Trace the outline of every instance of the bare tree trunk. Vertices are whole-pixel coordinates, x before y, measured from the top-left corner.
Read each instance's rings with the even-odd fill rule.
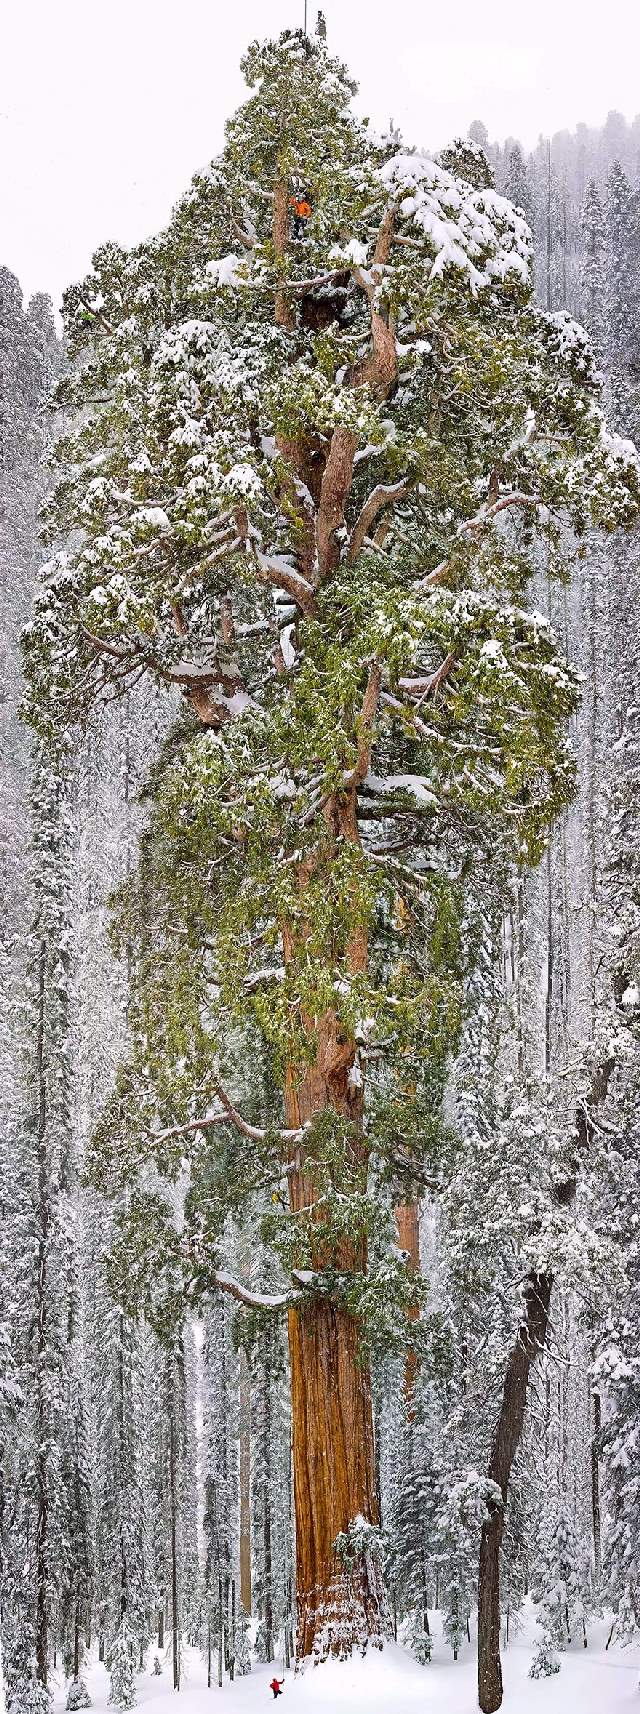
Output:
[[[503,1502],[491,1505],[481,1536],[478,1605],[478,1698],[483,1714],[493,1714],[501,1707],[503,1689],[500,1653],[500,1553],[509,1481],[523,1426],[530,1370],[546,1341],[552,1285],[551,1275],[530,1275],[525,1291],[525,1312],[507,1367],[501,1407],[495,1430],[488,1470],[489,1477],[500,1489]]]
[[[251,1448],[250,1405],[250,1383],[249,1368],[246,1353],[241,1346],[239,1353],[239,1465],[240,1519],[239,1528],[240,1592],[241,1605],[247,1615],[252,1615],[251,1563]]]
[[[235,1645],[236,1623],[236,1588],[235,1579],[231,1579],[231,1605],[229,1639],[229,1681],[233,1683],[235,1671]]]
[[[264,1431],[263,1526],[264,1596],[264,1614],[265,1654],[268,1661],[273,1660],[273,1593],[271,1509],[271,1384],[270,1379],[271,1367],[269,1346],[269,1360],[266,1366],[264,1401],[265,1412]]]
[[[347,1654],[357,1639],[380,1634],[384,1608],[383,1584],[376,1564],[363,1563],[348,1571],[335,1553],[336,1538],[359,1516],[376,1526],[379,1521],[370,1372],[359,1350],[359,1330],[353,1318],[332,1300],[315,1300],[302,1310],[289,1311],[294,1498],[296,1530],[298,1653],[302,1658],[311,1652]],[[351,1121],[357,1140],[362,1118],[362,1088],[350,1075],[356,1056],[355,1043],[346,1039],[333,1012],[316,1021],[316,1060],[297,1080],[291,1071],[287,1077],[286,1106],[287,1123],[298,1127],[319,1112],[332,1109]],[[307,1209],[314,1204],[314,1185],[302,1162],[289,1183],[293,1210]],[[365,1247],[345,1246],[337,1261],[340,1268],[349,1271],[366,1267]],[[317,1267],[323,1266],[322,1223],[318,1221]],[[363,942],[352,949],[353,965],[367,955]],[[366,1174],[365,1142],[358,1163]]]
[[[38,1016],[36,1050],[38,1170],[39,1232],[36,1293],[37,1333],[37,1407],[38,1449],[36,1463],[36,1482],[38,1506],[36,1532],[36,1663],[38,1680],[46,1688],[48,1676],[48,1564],[49,1510],[49,1478],[47,1452],[48,1440],[45,1395],[45,1369],[47,1334],[47,1257],[49,1233],[49,1198],[46,1153],[46,1090],[44,1066],[44,1022],[46,947],[41,941],[38,962]]]
[[[297,1563],[298,1653],[303,1657],[318,1645],[321,1652],[348,1653],[357,1636],[380,1632],[383,1592],[375,1567],[360,1566],[349,1575],[335,1554],[335,1539],[359,1515],[374,1524],[378,1522],[370,1380],[368,1368],[358,1361],[358,1331],[352,1318],[331,1303],[312,1305],[306,1312],[290,1311],[289,1320],[294,1441],[294,1478]]]
[[[594,1581],[597,1589],[600,1583],[602,1565],[600,1487],[599,1474],[599,1441],[601,1426],[601,1397],[598,1391],[593,1392],[593,1430],[591,1444],[591,1482],[594,1562]]]
[[[170,1403],[170,1446],[169,1451],[171,1518],[170,1532],[171,1536],[172,1619],[173,1673],[173,1685],[175,1690],[180,1689],[180,1646],[179,1623],[177,1555],[177,1508],[175,1427],[173,1419],[173,1375]]]

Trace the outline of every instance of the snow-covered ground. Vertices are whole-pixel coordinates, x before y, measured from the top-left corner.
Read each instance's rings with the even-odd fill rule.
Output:
[[[455,1665],[437,1636],[433,1662],[421,1668],[402,1648],[392,1645],[346,1664],[328,1663],[318,1668],[308,1667],[302,1675],[286,1674],[279,1714],[381,1714],[477,1714],[475,1654],[471,1647]],[[563,1654],[560,1673],[552,1678],[533,1681],[527,1676],[532,1654],[530,1628],[504,1652],[505,1714],[631,1714],[640,1707],[638,1651],[605,1650],[607,1625],[593,1626],[587,1650],[575,1647]],[[161,1679],[148,1672],[138,1677],[138,1702],[146,1714],[223,1714],[258,1714],[274,1703],[268,1686],[275,1667],[258,1667],[232,1685],[207,1689],[204,1665],[196,1651],[186,1651],[182,1690],[177,1698],[173,1690],[170,1660],[164,1659]],[[97,1714],[108,1708],[108,1674],[97,1662],[87,1665],[85,1676]],[[64,1709],[65,1687],[61,1681],[55,1695],[56,1712]],[[282,1662],[276,1662],[277,1676],[283,1678]]]

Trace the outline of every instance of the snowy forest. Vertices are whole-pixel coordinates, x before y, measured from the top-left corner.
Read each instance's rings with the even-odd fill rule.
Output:
[[[153,1701],[161,1686],[191,1708],[255,1709],[281,1681],[294,1707],[381,1708],[407,1709],[498,1710],[514,1708],[618,1710],[637,1684],[640,1619],[640,457],[640,118],[559,133],[527,154],[515,138],[493,142],[480,119],[434,158],[356,117],[354,68],[336,61],[320,24],[247,49],[247,100],[227,121],[223,153],[193,178],[163,231],[128,251],[107,239],[65,297],[62,334],[46,296],[24,303],[19,281],[0,268],[1,935],[0,1090],[0,1703],[12,1714]]]

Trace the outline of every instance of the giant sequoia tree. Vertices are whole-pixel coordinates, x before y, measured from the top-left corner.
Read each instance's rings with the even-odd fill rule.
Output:
[[[143,680],[178,687],[185,705],[152,782],[150,822],[137,877],[119,895],[115,925],[132,967],[132,1051],[95,1142],[94,1177],[107,1188],[122,1186],[119,1293],[145,1289],[156,1320],[172,1319],[178,1300],[221,1286],[258,1311],[288,1309],[300,1652],[344,1651],[384,1632],[384,1598],[375,1539],[378,1509],[367,1343],[382,1332],[399,1337],[417,1288],[393,1242],[392,1209],[446,1170],[447,1140],[437,1118],[447,1056],[456,1039],[463,958],[459,929],[466,871],[498,842],[520,862],[538,860],[550,820],[571,795],[574,774],[563,731],[578,691],[546,620],[528,609],[526,591],[541,537],[551,570],[561,572],[566,523],[624,523],[635,511],[639,476],[632,448],[607,436],[587,340],[567,317],[543,315],[531,301],[528,227],[474,166],[475,185],[426,157],[375,137],[349,111],[353,84],[322,42],[294,32],[249,51],[243,66],[252,94],[228,126],[223,156],[193,182],[165,233],[129,253],[107,244],[65,302],[73,367],[60,392],[73,426],[57,447],[61,473],[46,520],[52,548],[25,643],[31,718],[42,732],[68,734],[92,704]],[[219,1270],[223,1223],[267,1190],[273,1198],[262,1234],[274,1252],[284,1287],[261,1295]],[[292,230],[290,199],[304,191],[312,216]],[[190,1180],[177,1220],[174,1181],[189,1161]]]

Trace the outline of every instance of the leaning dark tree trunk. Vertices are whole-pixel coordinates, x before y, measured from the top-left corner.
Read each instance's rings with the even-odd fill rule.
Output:
[[[501,1707],[503,1690],[500,1651],[500,1553],[510,1476],[523,1428],[530,1371],[546,1342],[553,1277],[551,1273],[532,1273],[525,1288],[524,1315],[507,1367],[501,1407],[494,1435],[487,1476],[500,1488],[502,1500],[491,1507],[481,1535],[478,1604],[478,1698],[483,1714],[493,1714]],[[606,1100],[616,1061],[611,1057],[594,1069],[589,1093],[576,1108],[572,1153],[566,1177],[555,1186],[554,1199],[558,1206],[568,1208],[574,1201],[581,1161],[587,1156],[593,1133],[593,1110]]]
[[[493,1714],[501,1706],[503,1690],[500,1651],[500,1554],[510,1475],[523,1428],[530,1370],[546,1341],[552,1285],[551,1274],[531,1274],[525,1290],[524,1314],[507,1368],[500,1411],[494,1435],[488,1470],[489,1477],[500,1489],[503,1501],[490,1504],[488,1516],[482,1528],[480,1556],[478,1611],[478,1697],[483,1714]]]

